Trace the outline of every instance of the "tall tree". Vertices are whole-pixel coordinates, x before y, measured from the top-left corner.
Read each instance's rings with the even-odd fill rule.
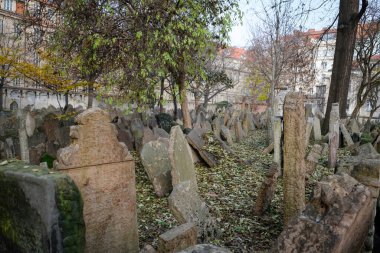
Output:
[[[347,110],[347,99],[351,74],[352,63],[356,37],[357,26],[368,5],[368,0],[361,0],[361,7],[359,12],[359,0],[340,0],[339,11],[335,51],[328,99],[326,108],[325,121],[324,119],[322,129],[325,133],[328,132],[329,120],[332,104],[333,103],[339,103],[340,117],[344,119],[347,115],[346,108]]]
[[[380,10],[379,1],[377,0],[371,2],[368,7],[366,12],[363,16],[358,27],[355,51],[355,58],[354,69],[358,68],[359,70],[361,80],[358,87],[354,87],[356,95],[356,103],[350,118],[356,118],[359,114],[361,108],[373,92],[372,91],[380,86],[380,59],[378,56],[380,53]]]
[[[86,69],[95,70],[96,78],[106,84],[117,84],[118,88],[136,101],[146,101],[147,92],[152,93],[155,87],[161,86],[161,80],[170,74],[178,87],[180,95],[180,100],[184,116],[184,127],[191,127],[186,92],[189,78],[203,71],[203,65],[196,61],[207,46],[213,40],[226,41],[233,19],[238,12],[237,0],[202,1],[190,1],[176,0],[160,1],[156,0],[146,1],[127,1],[111,0],[107,1],[85,0],[70,0],[64,2],[60,11],[63,18],[63,24],[57,31],[56,44],[71,57],[82,59],[81,64],[85,63]],[[95,68],[91,67],[95,64]]]

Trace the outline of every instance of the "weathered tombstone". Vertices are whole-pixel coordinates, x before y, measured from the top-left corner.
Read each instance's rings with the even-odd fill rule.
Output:
[[[147,143],[151,141],[153,141],[157,140],[156,136],[155,136],[153,131],[148,127],[144,127],[143,135],[143,139],[142,142],[143,146]]]
[[[71,127],[70,136],[73,140],[71,145],[58,151],[58,157],[54,164],[55,169],[68,174],[74,181],[78,187],[83,199],[84,205],[83,213],[86,226],[86,252],[138,252],[139,248],[137,226],[135,177],[134,162],[125,145],[117,141],[117,131],[115,126],[111,123],[111,119],[108,113],[98,108],[92,108],[76,116],[78,125]]]
[[[306,175],[311,175],[314,171],[319,160],[322,154],[323,148],[321,145],[315,144],[314,144],[306,158],[305,166],[306,170]]]
[[[305,138],[306,144],[306,148],[309,145],[310,137],[313,125],[314,120],[312,119],[314,118],[310,117],[308,119],[307,117],[306,131],[305,136],[306,134],[306,140]]]
[[[118,134],[117,137],[119,142],[123,142],[127,147],[130,151],[134,150],[134,139],[130,130],[124,129],[117,127]]]
[[[29,153],[28,138],[26,128],[25,114],[22,110],[18,110],[17,113],[17,115],[19,123],[19,127],[18,132],[19,136],[20,150],[21,160],[27,163],[29,163]]]
[[[195,224],[191,223],[187,223],[177,226],[159,236],[158,243],[158,253],[174,253],[187,248],[196,244],[197,242],[197,230]]]
[[[214,218],[211,215],[208,208],[205,203],[201,199],[190,181],[184,181],[174,186],[173,190],[168,199],[169,207],[177,221],[181,224],[190,223],[196,224],[197,228],[198,237],[202,241],[209,239],[213,239],[217,235],[216,222]]]
[[[280,117],[275,117],[274,121],[274,125],[273,129],[274,133],[274,162],[278,164],[281,168],[281,153],[282,149],[281,148],[282,130],[282,122]]]
[[[205,134],[209,131],[205,129],[193,129],[186,137],[187,140],[190,145],[195,149],[196,149],[204,161],[211,167],[218,165],[218,159],[216,156],[204,149],[206,141],[203,139]]]
[[[328,167],[330,168],[334,168],[336,167],[337,157],[337,153],[339,146],[339,103],[333,103],[332,106],[330,114],[329,129],[329,146]]]
[[[304,97],[302,93],[288,93],[285,98],[284,111],[284,166],[283,170],[284,174],[284,224],[287,224],[291,217],[300,213],[304,209],[305,205],[305,152],[306,148],[305,143],[305,120]]]
[[[368,229],[372,221],[372,210],[373,206],[371,194],[368,188],[361,184],[353,178],[346,174],[329,176],[325,181],[319,182],[314,190],[313,198],[307,206],[304,212],[290,221],[278,238],[274,244],[270,252],[306,252],[326,252],[355,253],[360,252],[368,232]]]
[[[197,183],[195,169],[193,162],[190,146],[189,145],[179,126],[176,126],[172,128],[170,135],[169,148],[169,157],[171,162],[172,168],[172,183],[173,187],[182,182],[186,181],[190,181],[195,190],[197,191]]]
[[[358,122],[357,123],[356,119],[350,119],[348,125],[348,130],[352,133],[360,133],[360,128]]]
[[[33,134],[36,127],[36,123],[34,118],[29,111],[28,113],[27,111],[25,122],[26,132],[29,138],[30,137],[33,135]]]
[[[270,204],[273,198],[275,191],[276,183],[278,175],[279,177],[280,172],[280,168],[279,164],[275,163],[273,163],[265,175],[266,177],[263,182],[260,188],[255,207],[255,213],[259,215],[266,211]]]
[[[232,137],[230,131],[227,127],[223,126],[221,128],[221,134],[222,140],[228,141],[226,142],[230,145],[233,145],[233,142]]]
[[[10,137],[9,137],[5,139],[5,151],[7,159],[13,159],[15,156],[15,149],[13,141],[14,140]]]
[[[170,193],[172,189],[171,165],[169,157],[168,148],[163,142],[158,140],[156,141],[152,141],[145,144],[141,152],[141,160],[145,170],[149,178],[153,185],[156,195],[160,197],[163,197]]]
[[[153,128],[154,135],[155,135],[157,139],[159,137],[164,138],[170,138],[170,134],[163,129],[161,128],[155,127],[156,128]]]
[[[77,187],[69,176],[59,173],[37,166],[30,166],[20,161],[16,161],[7,164],[1,163],[0,170],[0,222],[1,226],[0,233],[0,251],[5,253],[28,252],[54,252],[58,253],[71,252],[84,252],[85,240],[85,225],[82,214],[83,203]]]
[[[283,108],[286,95],[289,92],[286,90],[281,90],[274,99],[274,110],[273,108],[274,116],[277,117],[282,117],[283,115]]]
[[[320,141],[322,139],[321,128],[320,119],[318,117],[314,117],[313,123],[313,127],[314,139],[316,141]]]
[[[221,121],[219,117],[216,117],[212,122],[212,127],[214,135],[218,137],[219,138],[221,138]]]
[[[144,128],[144,126],[142,122],[139,118],[133,118],[131,122],[131,132],[133,136],[134,140],[135,148],[139,154],[143,146]]]
[[[346,128],[344,124],[340,123],[339,125],[344,138],[346,142],[348,147],[352,146],[353,144],[354,146],[354,143],[351,136]]]
[[[237,142],[239,142],[243,141],[246,136],[246,133],[243,131],[241,122],[238,120],[236,120],[235,123],[235,134]]]
[[[194,246],[193,246],[186,249],[178,252],[179,253],[232,253],[231,251],[226,248],[218,247],[214,245],[208,244],[199,244]]]

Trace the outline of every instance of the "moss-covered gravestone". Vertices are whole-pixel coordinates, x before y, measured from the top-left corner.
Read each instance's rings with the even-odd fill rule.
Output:
[[[22,162],[14,162],[0,167],[0,252],[32,252],[36,253],[41,252],[83,252],[85,244],[85,228],[82,214],[83,204],[79,191],[71,179],[66,175],[36,166],[30,166],[26,165]]]

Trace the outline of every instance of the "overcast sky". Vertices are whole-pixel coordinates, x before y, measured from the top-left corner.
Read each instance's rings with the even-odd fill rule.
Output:
[[[255,16],[253,8],[260,5],[259,1],[250,1],[247,4],[247,0],[240,0],[240,8],[243,14],[242,24],[236,24],[233,28],[230,34],[231,41],[230,43],[232,46],[245,47],[249,45],[250,31],[250,27],[254,26],[259,22]],[[332,1],[310,15],[309,22],[306,24],[307,28],[311,28],[320,29],[329,26],[334,19],[337,13],[338,9],[338,1],[333,1]],[[319,5],[323,0],[314,0],[311,4]],[[270,2],[270,0],[263,0],[263,2]]]

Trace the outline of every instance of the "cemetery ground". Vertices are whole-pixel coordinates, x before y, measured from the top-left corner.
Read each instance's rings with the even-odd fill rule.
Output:
[[[200,195],[206,202],[217,222],[220,233],[218,238],[208,243],[229,248],[232,252],[264,252],[270,249],[273,243],[283,229],[283,213],[282,178],[278,177],[274,198],[268,210],[261,216],[255,214],[255,204],[258,193],[266,173],[273,161],[273,154],[263,154],[262,152],[268,145],[266,137],[267,130],[255,130],[250,132],[245,140],[232,146],[235,155],[230,155],[220,150],[212,150],[216,147],[209,146],[207,150],[217,152],[221,158],[219,166],[210,168],[204,163],[196,164],[198,186]],[[156,247],[158,236],[173,227],[179,225],[169,210],[167,198],[158,198],[155,194],[152,186],[137,155],[133,154],[136,161],[136,176],[140,247],[149,244]],[[333,169],[327,169],[327,154],[323,154],[314,172],[308,180],[306,186],[307,199],[311,196],[314,185],[323,178],[334,173]],[[339,158],[348,155],[348,151],[339,149]]]

